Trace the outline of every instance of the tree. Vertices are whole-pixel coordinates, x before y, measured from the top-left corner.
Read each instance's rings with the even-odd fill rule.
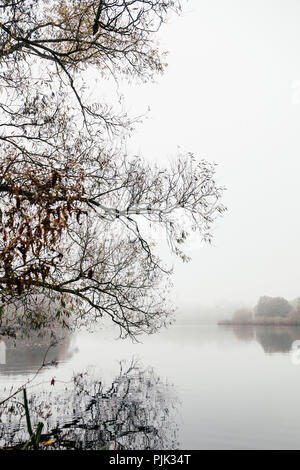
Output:
[[[169,0],[66,0],[5,0],[0,6],[0,107],[1,113],[0,136],[0,278],[2,323],[23,322],[37,328],[49,327],[54,320],[70,326],[76,319],[96,319],[105,315],[119,326],[121,334],[135,335],[144,331],[153,332],[168,322],[170,312],[165,293],[170,272],[158,258],[141,222],[164,228],[171,250],[186,260],[181,246],[192,231],[198,231],[201,240],[211,241],[211,227],[216,217],[225,211],[220,201],[223,189],[215,183],[215,165],[203,160],[197,160],[192,154],[180,155],[169,169],[148,164],[141,157],[128,157],[123,144],[124,138],[131,132],[134,120],[102,102],[90,102],[85,89],[91,90],[95,87],[94,75],[106,78],[147,81],[165,69],[163,58],[155,43],[155,33],[171,12],[180,12],[180,3]]]
[[[240,323],[244,323],[251,322],[253,318],[253,314],[252,310],[245,308],[241,308],[237,310],[236,310],[233,315],[232,320],[234,322]]]
[[[254,310],[257,317],[286,317],[291,310],[293,309],[287,300],[281,297],[272,297],[264,296],[259,299],[259,301]]]

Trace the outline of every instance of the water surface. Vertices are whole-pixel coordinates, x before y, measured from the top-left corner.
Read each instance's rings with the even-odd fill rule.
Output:
[[[47,362],[57,360],[59,364],[42,368],[38,375],[28,386],[28,394],[39,400],[40,412],[43,405],[48,404],[49,416],[43,411],[44,425],[49,421],[48,430],[58,425],[69,432],[74,426],[77,442],[84,435],[84,448],[99,448],[105,441],[120,437],[120,445],[130,448],[232,449],[300,449],[300,366],[293,358],[291,349],[294,341],[300,339],[300,328],[276,327],[224,327],[215,325],[203,326],[192,325],[184,326],[177,325],[154,335],[142,337],[137,345],[129,340],[117,340],[112,330],[101,330],[95,333],[82,332],[69,337],[48,351]],[[24,343],[15,345],[3,337],[0,346],[0,397],[4,397],[34,375],[40,366],[47,351],[47,344],[29,346]],[[8,426],[15,426],[13,411],[10,423],[3,414],[0,420]]]

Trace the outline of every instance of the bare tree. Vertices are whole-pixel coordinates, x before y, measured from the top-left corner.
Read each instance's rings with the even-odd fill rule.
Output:
[[[220,201],[223,189],[214,182],[215,165],[189,154],[178,156],[170,169],[147,164],[141,157],[128,157],[122,144],[124,136],[131,131],[133,123],[125,113],[118,113],[105,103],[90,102],[86,95],[86,87],[93,88],[93,71],[103,77],[150,80],[154,74],[163,72],[165,65],[155,42],[155,33],[171,11],[179,13],[181,7],[177,1],[164,0],[48,0],[7,0],[0,4],[0,146],[0,260],[1,324],[22,323],[38,328],[50,327],[54,320],[70,327],[76,318],[95,319],[104,315],[120,326],[121,333],[134,336],[143,331],[153,332],[168,322],[170,311],[163,286],[171,271],[162,265],[149,238],[142,230],[141,219],[154,226],[164,228],[171,250],[187,260],[181,246],[192,231],[198,231],[200,239],[211,241],[211,227],[216,217],[226,210]]]

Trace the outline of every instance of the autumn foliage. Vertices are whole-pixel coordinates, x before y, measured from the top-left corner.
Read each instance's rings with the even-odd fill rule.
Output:
[[[214,219],[226,210],[220,201],[223,189],[215,183],[215,165],[188,153],[177,156],[169,169],[146,163],[141,157],[127,155],[123,144],[125,136],[132,130],[133,120],[123,111],[118,111],[102,100],[89,100],[87,90],[95,89],[94,77],[146,81],[165,70],[165,60],[155,41],[155,33],[171,12],[180,13],[180,3],[169,0],[109,0],[101,2],[94,0],[7,0],[0,4],[0,254],[1,323],[27,323],[41,328],[48,326],[56,319],[70,326],[68,319],[95,319],[105,316],[118,325],[121,333],[133,335],[143,332],[152,332],[169,322],[170,308],[167,301],[168,270],[157,256],[154,245],[140,222],[163,229],[171,250],[186,260],[182,247],[192,232],[198,232],[200,240],[212,241],[211,229]]]

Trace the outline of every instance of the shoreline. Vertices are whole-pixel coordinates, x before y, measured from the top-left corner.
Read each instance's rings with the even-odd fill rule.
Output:
[[[236,326],[234,325],[243,326],[299,326],[300,328],[300,321],[292,320],[285,320],[271,319],[267,320],[265,319],[263,320],[241,321],[225,320],[221,320],[217,322],[217,325],[224,326]]]

